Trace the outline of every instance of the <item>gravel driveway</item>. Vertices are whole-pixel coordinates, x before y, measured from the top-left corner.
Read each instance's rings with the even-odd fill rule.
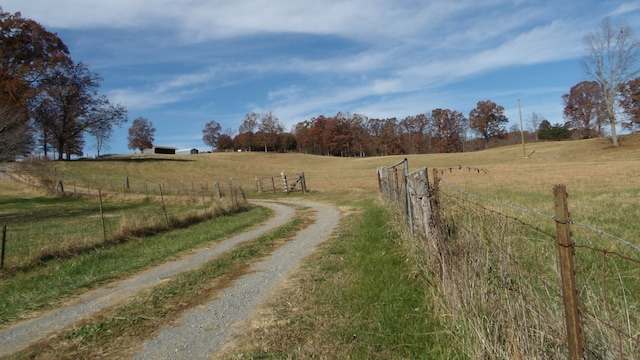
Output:
[[[296,212],[292,205],[308,206],[316,211],[315,223],[299,232],[293,240],[280,247],[268,257],[255,264],[250,273],[236,280],[232,286],[222,291],[219,298],[197,309],[186,311],[180,325],[175,327],[167,326],[156,339],[150,340],[136,358],[143,359],[186,359],[207,358],[221,348],[230,337],[238,332],[231,325],[246,318],[258,303],[266,299],[273,286],[284,279],[287,274],[298,265],[299,261],[312,252],[314,247],[328,237],[338,223],[339,213],[335,208],[324,204],[298,201],[289,201],[290,206],[279,203],[262,201],[254,203],[275,210],[276,216],[261,226],[173,261],[145,271],[130,278],[107,285],[99,289],[87,292],[71,303],[53,311],[45,313],[36,318],[0,330],[0,356],[5,356],[24,348],[31,343],[67,326],[98,310],[115,304],[143,290],[148,289],[177,274],[197,267],[242,243],[253,239],[291,220]]]

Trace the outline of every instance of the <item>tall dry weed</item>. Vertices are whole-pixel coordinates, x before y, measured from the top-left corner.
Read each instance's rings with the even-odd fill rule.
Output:
[[[418,231],[413,239],[405,229],[404,238],[410,245],[410,255],[417,273],[422,274],[430,285],[435,306],[434,311],[446,328],[459,342],[454,345],[472,359],[568,359],[567,339],[558,264],[554,236],[541,226],[532,225],[512,215],[506,215],[488,205],[480,205],[445,197],[441,204],[443,223],[441,231],[445,248],[440,255],[432,242]],[[579,270],[585,277],[579,290],[581,298],[585,357],[591,359],[636,358],[640,356],[638,342],[634,341],[633,329],[638,329],[637,303],[632,302],[629,284],[633,278],[620,279],[617,284],[607,284],[606,291],[597,285],[604,265],[597,263]],[[398,224],[406,224],[405,217],[398,214]],[[582,263],[595,261],[582,258]],[[627,330],[621,336],[620,329]]]

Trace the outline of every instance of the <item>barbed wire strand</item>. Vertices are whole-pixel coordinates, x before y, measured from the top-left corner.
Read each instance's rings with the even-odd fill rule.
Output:
[[[510,215],[507,215],[496,210],[485,207],[479,203],[474,202],[470,200],[461,198],[441,191],[442,195],[477,206],[484,210],[511,220],[515,221],[537,232],[554,239],[556,238],[556,236],[534,225],[527,223],[520,219]]]
[[[442,183],[443,186],[468,196],[471,197],[500,206],[510,208],[516,210],[535,215],[551,220],[555,220],[555,216],[542,213],[542,212],[521,207],[509,204],[504,203],[478,195],[474,194],[462,189],[446,183]]]
[[[492,242],[496,247],[506,254],[510,261],[520,269],[532,276],[545,285],[546,289],[555,289],[556,296],[561,297],[562,295],[558,289],[534,271],[525,266],[522,266],[515,255],[502,247],[500,243]],[[640,334],[635,336],[628,334],[618,326],[610,321],[604,320],[586,308],[586,304],[581,303],[580,306],[582,312],[589,315],[594,319],[608,328],[614,331],[620,337],[627,338],[634,342],[640,344]],[[532,226],[512,216],[506,215],[492,209],[489,209],[475,202],[442,192],[440,193],[452,199],[463,201],[478,206],[479,208],[494,214],[502,216],[509,220],[514,220],[522,224],[523,227],[528,227],[536,231],[541,230],[533,226]],[[574,243],[569,246],[576,248],[582,248],[597,252],[601,252],[606,259],[606,255],[613,255],[628,261],[640,264],[640,260],[634,259],[614,251],[609,250],[586,245],[578,245]],[[554,238],[556,237],[543,231],[540,231],[541,235],[546,235]],[[622,355],[624,350],[620,349]],[[602,270],[606,272],[606,267]]]
[[[509,208],[556,221],[555,220],[555,216],[545,214],[539,211],[528,209],[513,205],[504,203],[474,194],[449,184],[442,183],[443,186],[466,195],[495,205]],[[615,240],[628,247],[640,252],[640,247],[620,237],[610,234],[603,230],[598,229],[593,226],[573,220],[569,220],[569,223],[586,228],[602,236]]]
[[[573,220],[569,220],[570,224],[572,224],[580,226],[588,229],[598,234],[615,240],[618,241],[624,245],[631,248],[635,249],[636,251],[640,251],[640,247],[636,245],[617,236],[608,233],[603,230],[599,229],[596,228],[590,225],[582,223]]]

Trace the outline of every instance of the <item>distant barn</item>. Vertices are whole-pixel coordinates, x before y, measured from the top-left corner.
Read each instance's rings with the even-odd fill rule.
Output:
[[[176,154],[176,148],[172,147],[160,146],[154,146],[154,147],[147,149],[143,150],[143,154]]]
[[[199,150],[194,148],[190,149],[184,149],[176,150],[175,154],[176,153],[178,155],[194,155],[199,153]]]

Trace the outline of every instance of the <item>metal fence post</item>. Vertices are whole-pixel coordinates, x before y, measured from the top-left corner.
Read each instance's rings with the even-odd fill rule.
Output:
[[[583,359],[583,342],[580,324],[577,288],[575,276],[574,259],[574,250],[570,232],[566,187],[563,183],[553,186],[553,191],[555,206],[555,218],[557,234],[557,247],[560,264],[562,282],[564,310],[567,333],[567,339],[569,354],[569,359],[574,360]]]

